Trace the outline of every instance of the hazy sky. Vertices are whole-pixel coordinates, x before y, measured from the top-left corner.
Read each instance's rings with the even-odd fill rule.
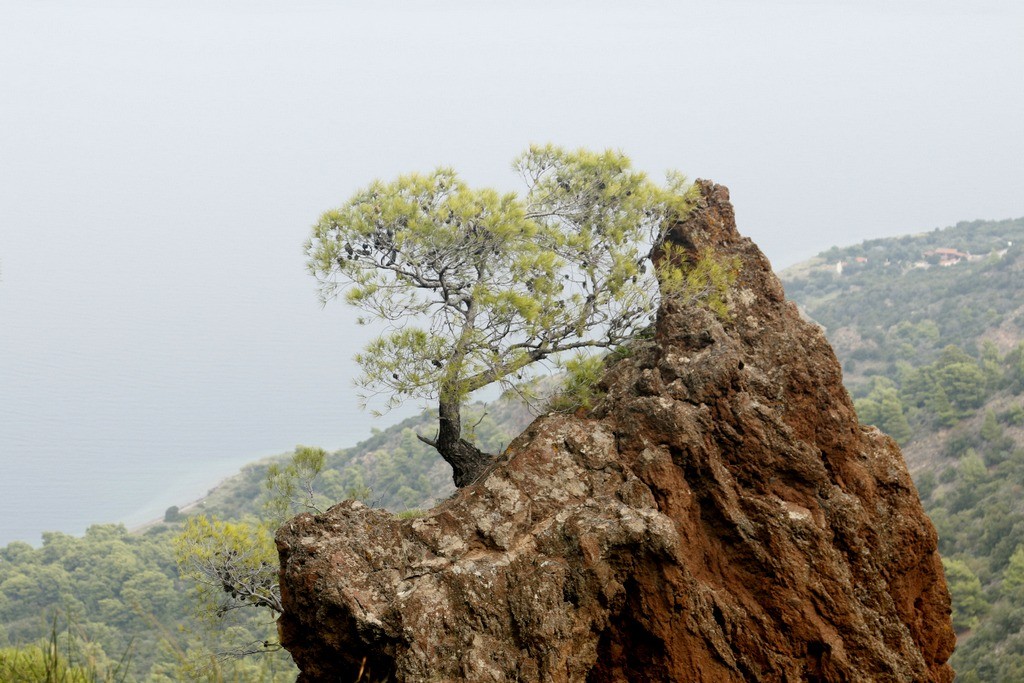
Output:
[[[340,304],[319,308],[301,249],[312,221],[371,179],[445,164],[458,168],[471,182],[517,189],[509,161],[530,142],[621,149],[654,176],[671,167],[730,186],[740,226],[780,268],[835,244],[940,227],[962,220],[1024,216],[1024,3],[891,0],[884,2],[304,2],[0,0],[0,539],[36,539],[40,528],[79,531],[88,521],[136,520],[196,493],[244,460],[307,443],[338,449],[365,437],[375,422],[357,409],[350,358],[367,337]]]

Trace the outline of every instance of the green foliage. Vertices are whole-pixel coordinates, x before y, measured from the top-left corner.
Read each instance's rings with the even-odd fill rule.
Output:
[[[31,683],[118,683],[127,679],[127,664],[130,660],[130,652],[125,652],[118,661],[112,661],[100,650],[87,644],[73,634],[71,624],[62,635],[58,630],[57,618],[53,619],[49,637],[23,647],[0,648],[0,681]]]
[[[997,421],[995,413],[991,410],[987,410],[985,414],[984,420],[981,428],[979,434],[983,440],[992,443],[996,443],[1002,438],[1003,434],[1002,428]]]
[[[250,608],[268,609],[277,613],[281,612],[280,593],[277,581],[277,554],[271,526],[264,522],[249,521],[231,522],[199,515],[189,518],[180,534],[174,539],[174,550],[181,576],[195,582],[201,616],[214,619],[222,617],[232,610]]]
[[[1004,572],[1000,592],[1003,597],[1015,604],[1024,605],[1024,545],[1019,545],[1011,556]]]
[[[729,318],[728,291],[737,279],[740,266],[738,258],[724,259],[708,248],[692,259],[681,246],[666,242],[663,246],[663,259],[657,270],[659,284],[663,295],[669,297],[697,303],[711,311],[720,319],[726,322]]]
[[[265,505],[270,523],[276,526],[295,514],[296,509],[303,509],[315,512],[320,512],[327,507],[327,499],[315,491],[314,484],[324,469],[327,452],[320,448],[301,446],[296,447],[295,451],[287,464],[271,463],[267,469],[265,486],[269,495]]]
[[[532,147],[513,163],[526,185],[525,196],[469,187],[450,169],[403,176],[390,183],[375,181],[338,209],[323,214],[307,244],[310,271],[317,277],[324,302],[344,291],[345,299],[388,327],[385,332],[356,357],[364,372],[359,382],[368,394],[383,393],[392,407],[406,398],[439,398],[444,404],[461,404],[471,392],[495,382],[514,387],[530,380],[527,368],[568,351],[615,347],[649,324],[657,305],[657,282],[646,256],[666,219],[689,211],[690,200],[683,177],[673,174],[661,188],[630,167],[629,159],[617,152],[567,151],[550,145]]]
[[[324,449],[298,446],[287,461],[269,463],[266,468],[265,490],[267,494],[261,519],[251,517],[238,521],[226,521],[202,514],[190,517],[174,540],[174,550],[181,577],[192,583],[198,618],[210,628],[230,630],[231,623],[224,618],[238,610],[256,618],[262,615],[268,626],[282,609],[278,576],[277,554],[272,531],[298,509],[321,511],[317,504],[325,504],[326,497],[316,489],[317,481],[324,469],[327,453]],[[262,639],[252,640],[249,630],[242,633],[251,640],[235,643],[230,654],[258,654],[281,648],[268,632]]]
[[[21,666],[37,660],[40,653],[50,656],[55,632],[60,634],[58,653],[77,676],[84,669],[88,681],[124,680],[163,683],[185,680],[236,681],[294,681],[296,672],[286,653],[271,653],[266,662],[210,660],[212,652],[224,651],[226,634],[212,633],[193,617],[194,597],[179,577],[172,548],[174,532],[166,527],[155,527],[143,533],[130,533],[121,525],[92,526],[82,538],[47,532],[39,549],[24,543],[13,543],[0,550],[0,647],[8,661],[15,650]],[[238,614],[231,620],[232,642],[262,642],[274,629],[265,619]],[[13,676],[0,667],[0,681],[48,680],[44,678]]]
[[[1020,404],[1016,404],[1001,414],[999,418],[1008,425],[1016,427],[1024,426],[1024,405]]]
[[[86,667],[69,663],[65,657],[57,648],[46,645],[32,645],[19,648],[0,649],[0,681],[20,681],[26,683],[98,683],[107,679]]]
[[[605,369],[603,356],[591,355],[580,355],[565,361],[564,366],[564,374],[561,387],[551,397],[548,402],[548,410],[560,412],[574,412],[579,409],[590,409],[603,393],[597,388]]]
[[[943,558],[942,562],[946,577],[947,583],[953,596],[953,620],[954,628],[958,631],[962,631],[976,627],[979,622],[979,618],[988,610],[989,606],[983,595],[982,586],[979,579],[964,561],[956,559]]]
[[[905,443],[912,433],[904,413],[904,409],[897,388],[893,382],[885,378],[874,378],[873,387],[866,397],[856,400],[855,405],[859,417],[863,422],[876,425],[898,442]]]

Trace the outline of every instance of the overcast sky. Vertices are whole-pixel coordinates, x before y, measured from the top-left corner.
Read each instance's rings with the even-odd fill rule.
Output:
[[[730,186],[741,231],[755,239],[779,268],[833,245],[951,225],[960,220],[1024,216],[1024,4],[1018,0],[843,2],[297,2],[0,0],[0,497],[0,542],[45,528],[79,530],[85,522],[135,518],[201,489],[245,459],[308,443],[336,449],[362,439],[377,422],[357,409],[350,358],[367,338],[340,304],[319,308],[301,246],[316,217],[374,178],[451,164],[473,183],[518,190],[509,161],[531,142],[620,149],[654,176],[672,168]]]

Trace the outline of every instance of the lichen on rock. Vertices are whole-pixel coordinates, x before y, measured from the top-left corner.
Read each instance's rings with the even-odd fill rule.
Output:
[[[283,642],[302,671],[300,681],[370,680],[427,681],[952,681],[948,659],[954,646],[949,597],[938,556],[935,531],[924,513],[896,443],[875,429],[859,425],[834,355],[819,328],[802,320],[755,244],[738,234],[726,187],[699,180],[700,199],[690,217],[672,227],[665,238],[694,256],[710,250],[741,265],[727,297],[731,313],[726,320],[694,302],[670,297],[663,302],[652,339],[640,340],[608,369],[601,383],[605,396],[587,414],[543,416],[518,437],[482,478],[419,518],[403,520],[348,500],[319,515],[299,515],[278,530],[284,614],[278,622]]]

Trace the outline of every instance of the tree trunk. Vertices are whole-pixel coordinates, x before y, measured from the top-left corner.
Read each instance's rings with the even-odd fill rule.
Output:
[[[450,400],[443,397],[439,401],[439,429],[436,442],[420,436],[421,440],[436,448],[442,457],[452,466],[454,483],[457,487],[461,488],[474,482],[492,460],[494,456],[486,453],[461,437],[461,403],[458,399]]]

